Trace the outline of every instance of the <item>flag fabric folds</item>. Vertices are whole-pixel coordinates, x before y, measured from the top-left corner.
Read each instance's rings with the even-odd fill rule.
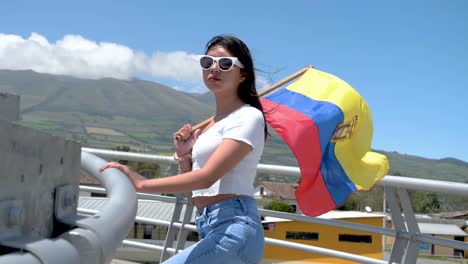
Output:
[[[273,93],[261,98],[266,120],[270,125],[283,139],[295,155],[301,171],[301,179],[295,194],[299,206],[304,215],[315,216],[320,215],[338,207],[343,204],[350,194],[356,191],[368,190],[378,182],[389,171],[389,164],[387,159],[384,155],[370,151],[373,130],[371,114],[367,104],[361,96],[349,85],[337,77],[310,67],[301,77],[287,87],[282,87]]]

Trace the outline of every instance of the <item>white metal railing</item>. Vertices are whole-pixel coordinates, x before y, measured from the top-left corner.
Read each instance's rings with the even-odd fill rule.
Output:
[[[377,184],[384,187],[385,196],[391,213],[394,229],[366,225],[328,219],[309,217],[301,215],[258,209],[261,215],[338,227],[395,237],[389,261],[385,261],[339,251],[269,238],[265,238],[265,243],[304,251],[362,263],[416,263],[419,250],[419,243],[423,242],[463,250],[468,250],[468,243],[427,235],[420,233],[407,192],[408,189],[447,193],[464,196],[468,196],[468,184],[449,182],[445,181],[429,180],[387,175]],[[97,149],[83,148],[82,151],[95,154],[103,158],[163,163],[170,164],[176,164],[172,157],[134,153]],[[167,244],[163,247],[124,239],[123,245],[163,251],[161,261],[168,257],[167,252],[174,253],[183,248],[185,238],[180,236],[176,248],[170,248]],[[257,171],[288,176],[295,176],[300,177],[300,169],[295,167],[259,164]],[[161,220],[136,217],[136,222],[167,226],[171,229],[180,228],[187,230],[196,231],[195,226],[185,223],[170,222]],[[172,197],[140,193],[136,193],[138,198],[172,202],[177,204],[186,203],[182,196]],[[105,189],[80,186],[80,190],[94,192],[105,192]],[[85,214],[92,214],[96,212],[78,208],[78,212]],[[180,210],[178,215],[172,219],[180,217]]]

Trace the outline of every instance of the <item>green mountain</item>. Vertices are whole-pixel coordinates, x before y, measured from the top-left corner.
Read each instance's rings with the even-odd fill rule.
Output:
[[[468,183],[468,163],[454,158],[432,159],[425,158],[412,155],[402,154],[394,151],[390,152],[386,151],[377,150],[375,151],[386,155],[391,166],[390,174],[395,175],[401,175],[419,178],[423,178]]]
[[[193,95],[179,92],[169,87],[156,83],[140,80],[131,80],[127,81],[107,78],[96,80],[81,79],[64,76],[58,76],[38,73],[31,71],[11,71],[1,70],[0,75],[0,89],[12,92],[21,96],[21,106],[23,114],[42,111],[49,112],[75,112],[109,117],[122,115],[131,118],[150,120],[171,119],[178,118],[182,120],[193,121],[204,117],[207,118],[212,111],[212,107],[204,102]]]
[[[214,98],[210,93],[198,94],[181,92],[157,83],[140,80],[120,80],[108,78],[96,80],[92,80],[38,73],[31,71],[20,71],[0,70],[0,92],[9,92],[21,96],[22,125],[36,128],[57,135],[80,141],[82,146],[108,149],[125,145],[135,151],[164,154],[172,153],[172,133],[185,123],[195,124],[206,119],[214,112]],[[468,181],[468,163],[452,158],[448,158],[437,160],[398,153],[394,151],[375,150],[389,157],[391,168],[390,174],[462,182]],[[274,131],[270,129],[271,136],[267,143],[261,163],[297,166],[297,162],[291,152]],[[274,179],[274,180],[291,181],[298,179]]]

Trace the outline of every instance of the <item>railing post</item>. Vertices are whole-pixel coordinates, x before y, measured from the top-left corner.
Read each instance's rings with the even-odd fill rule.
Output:
[[[392,219],[396,233],[395,240],[389,261],[389,263],[395,262],[398,263],[412,264],[416,263],[419,250],[420,241],[417,241],[417,236],[420,232],[411,203],[409,196],[406,189],[385,186],[384,191],[391,211]],[[398,199],[396,193],[398,191],[399,197]],[[402,215],[402,208],[403,210],[404,218]],[[401,208],[399,204],[403,207]]]
[[[392,218],[392,222],[394,226],[396,233],[391,253],[389,260],[389,263],[402,263],[403,255],[404,257],[406,247],[409,241],[401,235],[406,231],[406,227],[403,218],[401,214],[401,209],[397,202],[397,198],[395,192],[395,188],[386,186],[384,191],[386,196]]]
[[[176,195],[176,201],[174,210],[170,224],[167,231],[166,238],[163,249],[160,259],[160,263],[162,263],[169,258],[169,253],[167,249],[172,247],[174,242],[175,235],[176,229],[174,225],[175,222],[179,222],[183,205],[183,194],[179,193],[177,194]]]
[[[420,243],[416,239],[416,234],[420,232],[415,216],[411,203],[407,190],[402,188],[398,189],[401,204],[403,208],[404,218],[406,222],[407,229],[409,233],[410,237],[408,241],[408,245],[406,250],[405,259],[404,263],[407,263],[411,264],[416,263],[419,251],[419,247]]]
[[[175,253],[177,254],[181,249],[183,250],[185,246],[185,244],[187,237],[188,231],[185,227],[185,225],[190,224],[190,220],[191,220],[194,208],[194,206],[188,197],[186,197],[187,201],[185,209],[183,221],[179,231],[179,233],[177,241],[176,249]]]

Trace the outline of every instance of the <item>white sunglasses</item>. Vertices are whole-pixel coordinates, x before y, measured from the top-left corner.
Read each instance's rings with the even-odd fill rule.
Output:
[[[244,65],[239,61],[237,57],[215,57],[207,55],[200,55],[199,58],[200,65],[203,70],[208,70],[212,68],[215,61],[217,64],[218,68],[222,71],[227,71],[231,70],[234,65],[236,65],[240,68],[244,68]]]

